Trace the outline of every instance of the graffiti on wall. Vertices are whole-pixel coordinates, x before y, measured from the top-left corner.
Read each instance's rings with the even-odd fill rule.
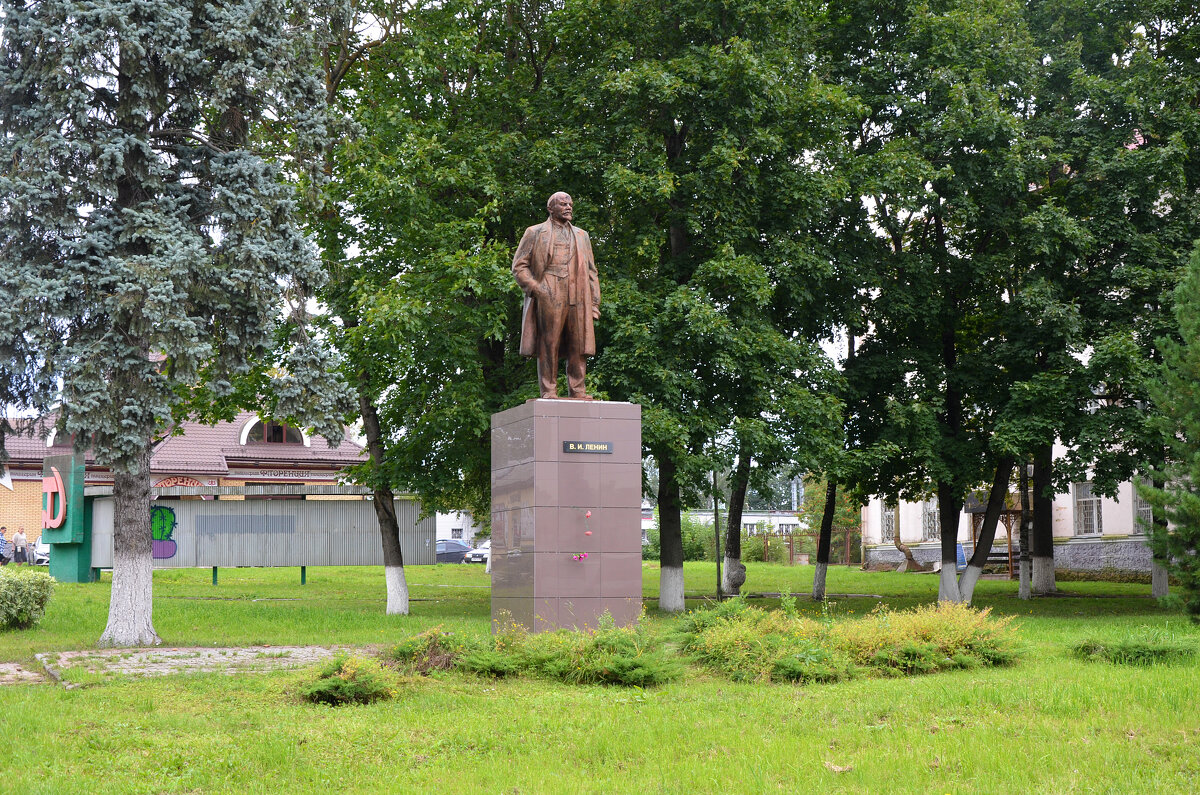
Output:
[[[173,558],[177,551],[177,543],[171,538],[177,525],[177,521],[174,509],[163,505],[151,505],[152,558],[163,560]]]

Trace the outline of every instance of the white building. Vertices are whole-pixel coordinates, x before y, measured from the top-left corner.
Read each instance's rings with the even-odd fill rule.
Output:
[[[475,522],[472,514],[468,512],[452,512],[450,513],[437,513],[436,518],[436,539],[440,540],[447,539],[461,540],[474,546],[474,539],[481,529]]]
[[[1068,492],[1056,495],[1053,505],[1054,560],[1057,569],[1151,571],[1151,558],[1142,522],[1150,522],[1150,506],[1137,495],[1132,483],[1121,483],[1115,499],[1100,496],[1093,491],[1091,482],[1072,483]],[[940,559],[940,530],[936,496],[921,502],[902,502],[897,506],[887,506],[877,497],[862,508],[863,558],[865,563],[899,563],[904,557],[894,545],[895,532],[899,531],[901,542],[909,547],[918,561],[926,564]],[[997,530],[993,547],[1008,548],[1010,528],[1014,558],[1019,550],[1019,496],[1014,482],[1005,515]],[[983,505],[969,499],[959,521],[957,538],[969,558],[982,520]]]

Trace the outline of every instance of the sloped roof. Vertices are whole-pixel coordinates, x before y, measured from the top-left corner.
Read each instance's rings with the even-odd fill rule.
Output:
[[[179,426],[180,434],[173,434],[156,445],[151,459],[151,471],[159,473],[182,473],[227,474],[231,464],[260,463],[306,467],[325,467],[342,468],[363,460],[363,448],[348,438],[331,448],[324,436],[312,435],[309,445],[251,442],[240,444],[241,429],[257,416],[252,412],[242,412],[232,421],[208,425],[197,422],[184,422]],[[46,446],[44,437],[10,436],[4,441],[13,466],[41,466],[43,457],[69,454],[71,450],[70,440],[55,437],[53,446]],[[85,452],[86,464],[94,466],[94,458],[90,449]]]

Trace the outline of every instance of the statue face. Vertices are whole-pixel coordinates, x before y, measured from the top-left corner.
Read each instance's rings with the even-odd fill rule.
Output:
[[[551,206],[551,215],[556,221],[563,222],[570,222],[573,218],[573,200],[568,194],[561,194],[555,198]]]

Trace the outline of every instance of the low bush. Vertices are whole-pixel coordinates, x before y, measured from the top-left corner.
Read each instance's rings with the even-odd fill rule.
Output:
[[[850,678],[860,673],[884,676],[902,676],[989,665],[1003,665],[1014,661],[1016,654],[1008,619],[994,620],[986,612],[959,605],[938,605],[902,612],[881,611],[862,618],[818,621],[798,616],[784,598],[784,610],[771,611],[749,606],[744,600],[731,600],[714,608],[689,614],[682,623],[682,645],[697,662],[736,680],[815,682],[830,682]]]
[[[426,674],[436,670],[446,670],[454,666],[455,662],[466,652],[470,650],[468,640],[443,632],[440,625],[402,642],[392,649],[389,656],[395,661],[407,666],[415,673]]]
[[[42,618],[52,594],[55,582],[46,572],[29,567],[8,566],[0,569],[0,629],[24,629],[36,625]]]
[[[348,704],[367,704],[392,698],[395,693],[395,684],[392,673],[375,660],[351,655],[339,655],[319,670],[317,679],[301,687],[300,696],[310,702],[338,706]]]
[[[406,640],[393,649],[391,657],[417,673],[453,669],[494,677],[523,675],[554,679],[575,684],[605,684],[644,687],[658,685],[678,677],[682,672],[681,665],[653,643],[640,626],[617,628],[610,617],[603,617],[599,628],[588,631],[562,631],[532,634],[522,627],[511,624],[504,626],[498,634],[489,638],[453,638],[435,629]]]
[[[1071,648],[1074,655],[1085,660],[1109,662],[1115,664],[1147,666],[1151,665],[1188,663],[1197,657],[1197,646],[1194,640],[1177,636],[1167,630],[1145,627],[1125,637],[1116,639],[1085,639]]]

